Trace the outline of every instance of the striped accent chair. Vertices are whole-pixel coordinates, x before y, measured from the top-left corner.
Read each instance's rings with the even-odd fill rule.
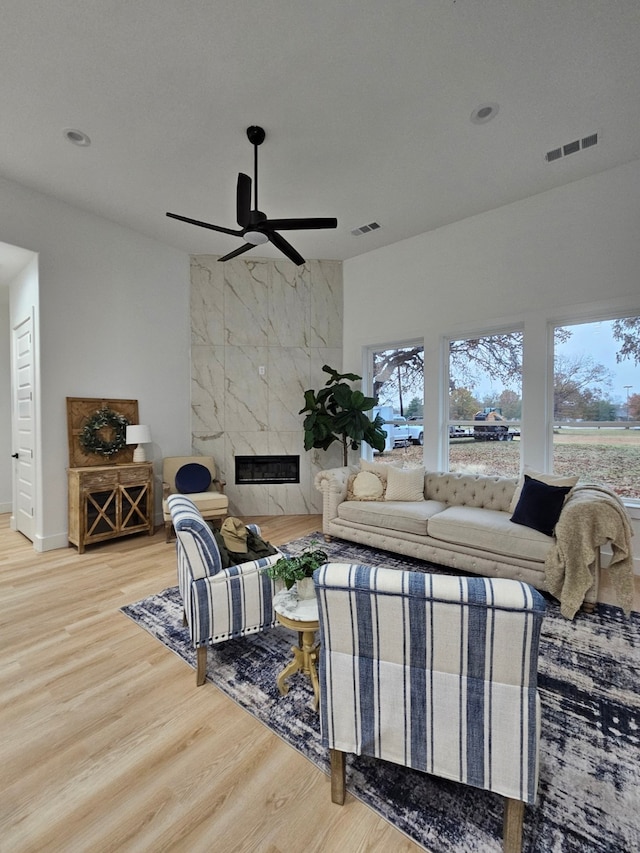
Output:
[[[167,500],[176,537],[178,583],[183,602],[185,623],[189,628],[192,645],[197,651],[197,686],[202,685],[206,678],[207,647],[227,640],[259,632],[276,624],[275,612],[273,608],[274,581],[261,571],[284,555],[280,552],[269,557],[223,569],[220,555],[213,533],[192,501],[182,494],[172,494]],[[247,525],[253,532],[260,536],[258,525]]]
[[[524,804],[534,804],[537,794],[540,711],[537,677],[539,636],[545,609],[544,599],[533,587],[515,580],[435,575],[331,562],[315,571],[321,639],[320,667],[321,729],[323,744],[330,749],[332,802],[343,804],[345,795],[345,753],[365,754],[505,796],[504,851],[521,851]]]

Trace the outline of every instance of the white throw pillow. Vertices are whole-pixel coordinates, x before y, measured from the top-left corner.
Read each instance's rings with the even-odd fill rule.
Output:
[[[375,462],[370,462],[364,459],[360,459],[360,470],[374,473],[380,476],[383,482],[386,483],[389,469],[394,467],[398,468],[398,462],[383,463]]]
[[[384,499],[385,485],[381,478],[378,474],[367,471],[362,471],[358,473],[349,476],[347,488],[347,500],[366,501],[375,501]]]
[[[524,474],[547,485],[565,487],[567,486],[572,487],[577,484],[579,476],[562,476],[537,472],[528,466],[524,466],[524,471],[521,475],[509,508],[509,512],[513,513],[517,506],[524,484]]]
[[[425,471],[423,467],[409,468],[401,469],[390,466],[387,475],[387,485],[385,496],[385,501],[424,501],[424,485]]]

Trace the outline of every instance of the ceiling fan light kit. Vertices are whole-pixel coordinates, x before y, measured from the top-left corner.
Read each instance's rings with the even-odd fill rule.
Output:
[[[250,126],[246,132],[248,140],[254,147],[254,179],[243,173],[238,174],[236,197],[238,230],[219,226],[167,212],[166,216],[197,226],[243,238],[245,242],[242,246],[220,258],[221,262],[232,259],[256,246],[270,242],[289,259],[298,266],[304,264],[305,260],[289,242],[277,232],[284,230],[311,230],[337,227],[337,218],[268,219],[265,213],[258,209],[258,147],[263,143],[266,136],[264,129],[258,126]],[[252,183],[254,195],[252,208]]]

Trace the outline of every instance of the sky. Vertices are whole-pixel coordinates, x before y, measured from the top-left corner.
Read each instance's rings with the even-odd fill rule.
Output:
[[[616,360],[616,352],[620,345],[613,337],[612,332],[613,321],[599,321],[562,327],[571,330],[572,334],[567,342],[556,346],[556,352],[572,357],[579,356],[591,356],[595,364],[602,364],[612,373],[613,377],[610,387],[602,389],[615,404],[626,404],[627,392],[625,386],[629,384],[629,396],[640,392],[640,365],[636,365],[633,359],[626,359],[618,364]],[[493,393],[500,393],[505,387],[498,381],[491,381],[487,379],[476,386],[474,393],[480,397]],[[512,388],[517,391],[521,389]]]
[[[612,332],[613,321],[598,321],[562,327],[571,330],[572,334],[567,342],[556,346],[556,351],[571,357],[590,356],[596,364],[602,364],[610,371],[613,377],[610,387],[602,389],[606,396],[618,405],[624,405],[627,399],[627,390],[624,386],[631,386],[628,390],[629,396],[640,393],[640,365],[636,365],[633,359],[626,359],[619,364],[616,360],[616,353],[620,345],[613,337]],[[502,393],[505,386],[498,382],[486,378],[474,387],[474,395],[480,399],[486,395]],[[390,387],[387,394],[381,394],[381,405],[390,402],[397,407],[398,403],[397,395]],[[421,393],[418,389],[406,394],[405,405],[416,395],[421,398]],[[513,388],[516,392],[522,389]]]
[[[616,360],[616,352],[619,346],[619,342],[615,341],[612,334],[613,321],[602,321],[593,323],[589,323],[571,326],[572,336],[566,344],[560,347],[559,351],[571,355],[590,355],[596,363],[603,364],[615,375],[608,393],[615,403],[625,403],[627,398],[627,391],[624,386],[630,384],[629,395],[636,393],[640,394],[640,365],[635,365],[634,359],[626,359],[618,364]]]

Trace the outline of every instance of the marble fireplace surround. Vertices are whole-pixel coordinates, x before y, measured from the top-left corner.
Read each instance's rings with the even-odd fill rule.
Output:
[[[221,264],[215,255],[199,255],[191,257],[191,424],[193,453],[214,456],[227,483],[231,514],[244,515],[310,514],[322,512],[322,497],[313,484],[316,471],[341,465],[341,451],[337,444],[327,451],[304,451],[302,417],[298,413],[304,403],[304,390],[324,386],[327,376],[320,370],[325,363],[340,370],[342,366],[342,263],[338,261],[310,261],[298,268],[288,260],[236,259]],[[295,484],[235,484],[235,455],[300,455],[300,482]]]

